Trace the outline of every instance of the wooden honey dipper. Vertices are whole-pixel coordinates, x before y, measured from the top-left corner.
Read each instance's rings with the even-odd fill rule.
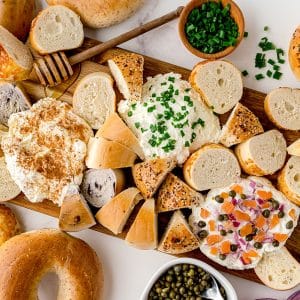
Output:
[[[40,82],[44,86],[54,86],[66,81],[69,77],[73,75],[72,65],[82,62],[89,59],[94,56],[145,33],[166,23],[178,17],[181,13],[184,7],[180,6],[175,10],[165,15],[151,21],[134,29],[120,35],[108,41],[90,48],[68,58],[63,51],[47,55],[35,60],[33,67],[33,71],[30,77],[31,80]]]

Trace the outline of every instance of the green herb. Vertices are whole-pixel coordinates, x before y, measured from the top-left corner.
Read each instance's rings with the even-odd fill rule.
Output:
[[[186,87],[185,92],[189,92],[191,89],[192,88],[187,88]]]
[[[189,141],[186,141],[185,143],[185,147],[189,147],[190,145]]]
[[[131,105],[131,107],[134,111],[136,109],[136,105],[138,104],[135,103]]]
[[[273,78],[277,80],[278,80],[282,77],[282,73],[278,71],[275,71],[273,75]]]
[[[247,70],[243,70],[245,71],[242,71],[242,75],[245,77],[249,75],[247,74],[249,74]]]
[[[165,152],[169,152],[175,149],[176,140],[172,139],[170,139],[165,146],[162,147],[162,148]]]
[[[180,130],[181,137],[184,137],[185,135],[184,131],[182,130]]]
[[[272,77],[272,73],[273,74],[271,70],[268,70],[266,74],[268,77]]]
[[[275,63],[276,62],[272,59],[268,59],[268,63],[271,65],[274,65]]]
[[[279,71],[280,70],[280,66],[276,65],[274,65],[273,68],[275,71]]]
[[[194,141],[196,137],[196,133],[194,131],[191,136],[191,138],[190,142],[193,143],[193,141]]]
[[[265,78],[263,74],[260,73],[260,74],[255,75],[256,80],[261,80],[261,79]]]
[[[282,56],[284,56],[284,52],[283,49],[279,48],[276,49],[277,59],[278,63],[283,64],[285,63],[285,60],[282,59]]]
[[[167,85],[167,82],[163,82],[162,81],[161,86]]]
[[[147,129],[141,128],[141,132],[143,133],[149,130]]]
[[[273,43],[269,41],[267,37],[263,37],[260,41],[258,45],[262,50],[262,51],[266,52],[264,51],[274,50],[276,48],[274,44]]]
[[[174,84],[175,80],[175,77],[168,77],[168,81],[173,82]]]
[[[268,26],[264,26],[264,31],[268,31],[269,29],[269,27]]]
[[[135,126],[137,129],[140,128],[140,122],[136,122],[135,125]]]
[[[156,108],[155,104],[154,106],[148,108],[147,111],[149,112],[153,112]]]
[[[255,59],[255,67],[260,69],[265,67],[266,65],[266,61],[265,54],[259,53],[257,53]]]
[[[153,93],[152,96],[153,98],[156,97],[156,93]]]
[[[127,113],[128,117],[132,117],[133,113],[132,111],[128,111],[128,115]]]
[[[157,131],[157,126],[152,124],[150,126],[150,130],[153,134],[154,133]]]
[[[247,34],[249,33],[245,31],[244,34],[244,38],[247,38],[249,34]]]
[[[175,90],[174,94],[177,95],[179,95],[179,90],[177,90],[179,89]]]

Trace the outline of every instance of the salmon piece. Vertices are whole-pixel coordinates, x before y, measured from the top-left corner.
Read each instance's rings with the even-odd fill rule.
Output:
[[[263,231],[259,231],[254,237],[254,239],[253,237],[254,241],[259,242],[263,242],[265,238],[265,233]]]
[[[205,219],[210,216],[210,212],[204,208],[201,208],[200,215],[201,217]]]
[[[280,220],[277,214],[273,215],[271,219],[269,224],[269,228],[272,229],[275,227],[279,224]]]
[[[259,256],[257,252],[256,251],[252,249],[253,250],[249,250],[247,253],[248,257],[258,257]]]
[[[245,237],[247,235],[252,233],[253,229],[251,223],[248,223],[242,227],[239,232],[240,234],[240,236]]]
[[[232,191],[233,190],[238,194],[242,194],[243,192],[243,187],[237,184],[231,187]]]
[[[209,231],[215,231],[215,221],[214,220],[210,220],[208,223],[209,227]]]
[[[244,252],[242,255],[243,260],[245,264],[250,264],[251,262],[251,258],[254,258],[259,256],[257,252],[254,250],[249,250],[248,252]]]
[[[261,213],[256,219],[255,222],[257,228],[261,228],[265,225],[266,221],[266,220]]]
[[[217,255],[218,253],[218,248],[216,247],[211,247],[210,252],[212,255]]]
[[[279,242],[283,242],[288,238],[288,234],[274,233],[273,235],[274,239],[278,241]]]
[[[246,265],[251,263],[251,259],[247,256],[246,257],[245,253],[243,253],[242,256],[243,263],[246,264]]]
[[[227,214],[231,214],[233,211],[235,207],[231,202],[227,201],[222,204],[221,208],[223,211],[224,212]]]
[[[297,218],[295,209],[293,208],[288,212],[290,213],[288,213],[291,218],[292,218],[295,222]]]
[[[243,205],[249,208],[256,208],[257,206],[257,202],[254,200],[243,200]]]
[[[267,209],[265,208],[270,208],[271,205],[270,202],[266,201],[261,205],[261,208]]]
[[[246,213],[243,212],[239,210],[235,210],[234,212],[233,210],[233,214],[237,220],[242,221],[250,221],[250,216]]]
[[[263,190],[260,190],[256,191],[256,192],[261,199],[264,200],[270,200],[268,199],[272,198],[272,192],[268,192]]]
[[[223,254],[229,254],[231,250],[230,248],[231,244],[229,240],[225,240],[227,241],[222,242],[220,248],[220,252]]]
[[[223,237],[219,235],[209,235],[206,240],[208,245],[213,245],[220,242],[221,240],[222,242]]]
[[[224,199],[225,199],[229,197],[229,194],[224,192],[223,192],[219,195]]]

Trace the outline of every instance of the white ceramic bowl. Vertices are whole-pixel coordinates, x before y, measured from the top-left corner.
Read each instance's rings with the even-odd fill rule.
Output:
[[[151,278],[144,290],[140,298],[140,300],[148,300],[148,296],[150,291],[152,287],[162,274],[164,273],[170,268],[175,265],[180,264],[192,264],[202,268],[204,270],[211,274],[220,284],[225,290],[227,296],[227,300],[238,300],[237,295],[233,287],[229,281],[219,272],[215,269],[207,264],[199,260],[188,258],[180,258],[171,261],[165,264],[156,271]]]

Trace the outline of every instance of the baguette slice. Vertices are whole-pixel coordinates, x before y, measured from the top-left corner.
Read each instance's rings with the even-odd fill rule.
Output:
[[[264,104],[265,111],[270,121],[274,123],[278,127],[283,129],[292,130],[300,130],[300,89],[293,89],[285,87],[281,87],[283,88],[278,88],[269,93],[265,99]]]
[[[16,81],[24,80],[28,78],[32,70],[33,64],[33,59],[29,48],[25,45],[12,34],[7,30],[4,27],[0,26],[0,55],[1,59],[0,70],[0,79]]]
[[[287,151],[289,155],[300,156],[300,138],[297,140],[289,146],[288,145]]]
[[[165,181],[162,185],[159,190],[157,202],[157,208],[158,212],[170,211],[182,208],[190,208],[194,205],[199,206],[204,200],[202,194],[195,191],[177,177],[171,173],[169,173]]]
[[[183,169],[184,177],[187,183],[194,189],[200,191],[226,186],[235,181],[241,174],[241,170],[237,158],[231,150],[217,144],[208,144],[201,148],[190,156],[185,163]]]
[[[134,208],[137,204],[142,198],[138,189],[134,187],[132,187],[123,191],[119,194],[113,198],[98,211],[95,217],[98,222],[105,227],[111,231],[116,235],[122,232],[125,225],[130,215]]]
[[[176,160],[169,158],[162,159],[160,158],[155,159],[136,164],[132,168],[132,172],[134,181],[136,185],[145,199],[150,198],[155,194],[159,187],[165,179],[168,173],[174,169],[176,165]]]
[[[108,74],[103,72],[95,72],[87,75],[81,79],[76,88],[73,97],[73,111],[88,122],[90,126],[94,129],[99,129],[105,122],[108,117],[115,111],[116,107],[116,97],[113,86],[113,81],[112,77]]]
[[[143,56],[133,53],[125,53],[108,60],[108,65],[113,76],[115,80],[119,90],[121,92],[125,99],[133,102],[141,100],[143,80],[143,74],[144,60]]]
[[[155,211],[155,201],[153,198],[145,201],[145,202],[140,209],[138,213],[125,238],[126,242],[135,247],[140,249],[147,250],[155,249],[157,246],[157,215]]]
[[[279,131],[274,129],[253,137],[242,143],[236,146],[235,151],[240,162],[241,166],[246,174],[259,176],[270,175],[281,169],[284,164],[286,156],[286,142],[283,136]]]
[[[300,49],[299,47],[300,43],[300,26],[298,26],[293,34],[292,38],[290,42],[289,49],[288,58],[289,56],[289,62],[291,69],[298,80],[300,80],[300,55],[299,57]]]
[[[32,22],[29,37],[32,48],[41,54],[45,54],[52,53],[64,50],[76,49],[82,45],[84,38],[83,26],[78,15],[70,9],[65,6],[59,5],[53,5],[55,6],[50,6],[40,12]]]
[[[117,113],[112,113],[106,120],[104,124],[101,127],[96,134],[96,137],[100,137],[104,138],[108,140],[115,141],[121,144],[130,149],[134,152],[142,159],[146,158],[145,157],[142,149],[137,138],[129,128],[123,121]]]
[[[159,251],[170,254],[180,254],[188,252],[196,249],[200,246],[198,240],[193,233],[190,228],[188,224],[180,210],[174,211],[174,213],[167,227],[159,244],[158,249]]]
[[[211,61],[207,60],[199,63],[195,66],[191,73],[189,80],[192,86],[202,97],[208,106],[212,108],[216,114],[224,114],[234,107],[241,98],[243,93],[243,85],[241,72],[232,64],[226,61],[219,60],[215,61]]]
[[[1,145],[2,138],[8,134],[8,127],[5,126],[0,123],[0,157],[4,156],[4,154],[2,150]]]
[[[235,107],[231,113],[225,125],[222,129],[220,138],[220,142],[227,147],[230,147],[236,144],[243,142],[252,137],[256,135],[265,132],[259,120],[248,108],[238,102]]]
[[[86,201],[80,193],[79,194],[78,188],[72,188],[68,190],[68,191],[63,200],[62,205],[60,209],[59,222],[59,228],[64,231],[68,231],[73,232],[79,231],[90,228],[96,224],[94,217]]]
[[[278,187],[281,192],[291,201],[300,206],[300,157],[295,156],[291,156],[293,157],[290,157],[285,166],[281,171],[278,177]]]
[[[257,265],[254,270],[256,274],[265,285],[271,288],[278,290],[288,290],[293,288],[300,284],[300,265],[297,261],[289,252],[284,246],[276,251],[265,253],[263,257]]]
[[[101,138],[90,138],[88,145],[88,149],[87,153],[86,164],[87,167],[97,169],[101,168],[110,169],[108,168],[114,169],[132,167],[137,157],[136,154],[126,147],[119,143],[114,141],[109,141],[100,137]]]

